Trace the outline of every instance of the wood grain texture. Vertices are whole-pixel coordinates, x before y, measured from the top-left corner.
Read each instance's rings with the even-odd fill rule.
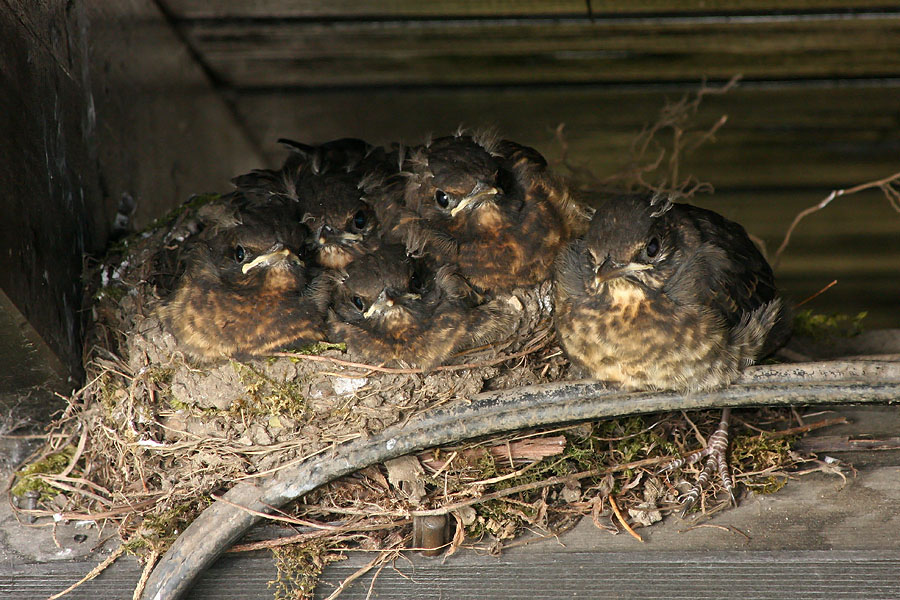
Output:
[[[425,558],[413,553],[382,571],[373,587],[378,598],[512,598],[607,597],[713,598],[727,586],[733,597],[864,598],[891,598],[900,594],[896,571],[900,566],[896,544],[900,523],[895,507],[900,500],[900,452],[883,452],[877,462],[856,454],[858,474],[844,482],[838,477],[817,474],[796,479],[774,495],[746,494],[737,507],[716,515],[706,527],[692,528],[695,522],[672,517],[640,532],[647,542],[640,544],[627,535],[612,536],[586,519],[559,538],[507,550],[498,558],[467,550],[446,560]],[[74,582],[101,560],[104,556],[30,564],[17,560],[0,544],[0,596],[28,600],[42,599]],[[272,598],[266,583],[276,577],[271,556],[265,553],[226,555],[202,576],[188,598]],[[837,413],[851,422],[819,432],[808,439],[834,434],[861,436],[896,432],[898,415],[895,407],[836,407]],[[127,598],[139,578],[140,566],[131,558],[122,558],[98,578],[73,591],[71,598]],[[337,584],[374,557],[369,553],[350,553],[347,560],[327,567],[316,598],[324,598]],[[371,579],[371,572],[349,588],[343,597],[365,599]],[[38,542],[54,548],[49,529],[24,532]],[[9,534],[21,528],[2,506],[4,530]],[[842,459],[852,455],[829,453]],[[57,534],[65,544],[64,532]]]
[[[200,189],[223,186],[236,171],[258,164],[258,158],[224,103],[149,0],[108,3],[90,3],[50,0],[43,2],[2,2],[0,12],[0,84],[6,92],[0,95],[0,185],[4,218],[0,222],[0,287],[74,376],[70,385],[76,386],[81,368],[82,291],[81,278],[85,255],[103,253],[120,199],[125,195],[138,201],[134,219],[139,228]],[[207,160],[196,160],[201,151]]]
[[[371,598],[388,599],[518,600],[525,597],[540,600],[564,598],[626,598],[649,597],[665,599],[690,598],[720,600],[725,589],[729,597],[750,599],[789,598],[800,599],[895,599],[900,592],[896,574],[900,566],[900,556],[894,551],[803,552],[799,551],[709,553],[684,551],[678,552],[608,553],[569,553],[552,556],[481,558],[476,562],[456,556],[444,565],[439,559],[412,558],[383,569],[374,583],[372,596],[367,596],[372,575],[368,574],[350,586],[340,597],[351,600]],[[192,600],[215,598],[223,600],[269,600],[273,593],[266,585],[277,575],[271,557],[225,557],[210,570],[186,598]],[[0,572],[0,592],[18,600],[43,600],[75,581],[93,565],[84,562],[52,565],[30,565]],[[141,572],[135,560],[126,558],[97,578],[65,596],[74,600],[92,600],[96,598],[128,598]],[[314,598],[321,600],[365,562],[352,557],[350,561],[329,566]]]
[[[392,21],[319,23],[303,21],[227,22],[186,22],[183,26],[189,40],[220,79],[235,88],[278,86],[310,88],[333,86],[577,83],[656,81],[676,81],[703,76],[726,79],[738,72],[748,78],[887,77],[900,72],[900,14],[892,13],[878,18],[828,15],[789,18],[777,16],[593,20],[586,18],[525,20],[499,19],[448,22],[440,19],[417,22]]]
[[[253,2],[242,0],[163,0],[172,13],[182,18],[262,17],[349,18],[381,17],[402,18],[498,16],[571,15],[587,15],[588,3],[583,0],[443,0],[431,2],[421,2],[417,0],[336,0],[329,2],[310,0],[264,0]],[[680,2],[673,0],[638,0],[627,2],[612,0],[591,0],[590,5],[593,15],[659,13],[725,13],[734,12],[844,9],[848,8],[863,9],[882,8],[885,3],[870,0],[687,0]]]

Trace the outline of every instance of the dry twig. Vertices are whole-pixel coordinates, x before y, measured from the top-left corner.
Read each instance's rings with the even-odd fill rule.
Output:
[[[900,171],[882,179],[865,183],[846,189],[834,190],[820,202],[802,211],[796,215],[787,230],[783,240],[776,252],[772,264],[773,268],[777,268],[780,263],[782,255],[790,241],[792,234],[802,219],[825,208],[836,198],[857,193],[869,189],[880,188],[894,209],[900,213]]]
[[[86,582],[95,578],[120,557],[125,551],[125,545],[123,544],[118,547],[104,560],[87,574],[78,581],[59,593],[50,596],[47,600],[56,600],[66,595]]]
[[[630,535],[639,541],[643,543],[643,539],[627,522],[624,518],[614,498],[611,494],[609,497],[609,501],[614,513],[621,524]]]

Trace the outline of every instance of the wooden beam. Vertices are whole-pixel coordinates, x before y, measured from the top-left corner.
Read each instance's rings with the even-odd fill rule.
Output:
[[[488,2],[476,0],[441,0],[429,2],[414,0],[335,0],[328,2],[313,0],[264,0],[253,2],[242,0],[163,0],[171,11],[182,18],[302,17],[315,19],[360,18],[518,17],[525,17],[537,15],[587,15],[589,6],[593,15],[660,13],[742,13],[764,11],[874,9],[882,8],[884,3],[871,0],[683,0],[637,0],[626,2],[610,0],[492,0]]]
[[[724,80],[739,72],[748,78],[778,79],[897,76],[900,72],[900,12],[871,15],[822,14],[799,17],[778,15],[729,16],[668,16],[649,19],[603,19],[575,18],[397,21],[360,21],[325,23],[303,20],[227,21],[185,21],[181,25],[188,38],[220,80],[237,89],[272,86],[310,88],[337,86],[520,84],[679,81],[705,76]]]

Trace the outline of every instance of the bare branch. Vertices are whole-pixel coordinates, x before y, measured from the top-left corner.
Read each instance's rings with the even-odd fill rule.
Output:
[[[780,264],[781,257],[789,242],[794,231],[802,219],[826,207],[836,198],[857,193],[866,190],[874,188],[880,188],[887,198],[891,205],[896,211],[900,212],[900,178],[899,172],[882,179],[861,184],[851,188],[834,190],[821,201],[797,214],[790,225],[781,244],[776,252],[772,263],[775,268]]]

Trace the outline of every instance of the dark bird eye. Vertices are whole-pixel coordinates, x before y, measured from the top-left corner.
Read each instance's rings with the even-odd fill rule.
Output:
[[[449,197],[444,191],[440,190],[435,190],[435,200],[438,205],[442,208],[446,208],[449,204]]]
[[[233,249],[235,261],[239,262],[243,262],[246,256],[245,249],[240,245],[238,245]]]
[[[367,215],[364,210],[360,210],[353,216],[353,227],[357,230],[362,230],[366,225],[368,221]]]
[[[645,249],[646,255],[650,258],[654,258],[659,252],[660,248],[660,244],[658,238],[654,237],[648,243]]]
[[[356,308],[361,311],[364,309],[364,303],[360,296],[352,296],[351,301]]]

